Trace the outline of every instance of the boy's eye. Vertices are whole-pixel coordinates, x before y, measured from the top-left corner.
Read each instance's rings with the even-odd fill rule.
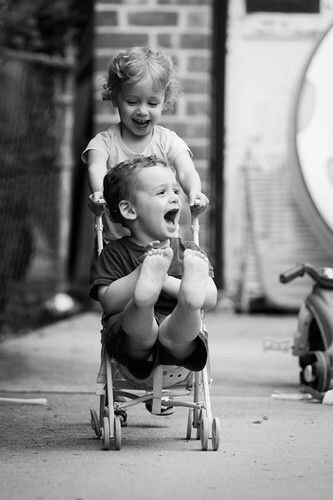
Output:
[[[178,187],[176,187],[173,189],[174,193],[178,195],[180,192],[180,188]]]
[[[157,194],[160,195],[161,195],[165,194],[166,190],[164,189],[160,189],[162,190],[159,190]]]

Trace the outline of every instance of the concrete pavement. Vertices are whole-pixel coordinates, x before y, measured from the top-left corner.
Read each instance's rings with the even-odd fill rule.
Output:
[[[291,338],[296,325],[296,316],[236,315],[218,310],[207,315],[207,324],[214,381],[212,388],[213,414],[221,418],[222,428],[221,448],[218,452],[202,452],[198,440],[184,440],[186,425],[186,411],[180,408],[170,417],[154,417],[141,407],[136,407],[129,415],[129,426],[123,430],[123,446],[121,451],[103,452],[89,425],[89,407],[98,407],[98,398],[94,395],[96,374],[99,364],[99,313],[85,313],[23,336],[8,339],[0,344],[0,397],[47,398],[47,405],[39,406],[0,403],[2,437],[0,442],[1,462],[0,475],[3,500],[30,499],[127,499],[227,499],[320,499],[330,497],[333,477],[333,407],[306,400],[276,400],[271,395],[276,391],[293,395],[299,394],[297,361],[290,354],[263,351],[263,340],[266,336],[282,339]]]

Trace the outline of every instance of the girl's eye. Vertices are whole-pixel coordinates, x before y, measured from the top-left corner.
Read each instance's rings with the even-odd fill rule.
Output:
[[[157,103],[149,103],[149,106],[151,107],[155,107],[159,104]]]
[[[136,103],[136,101],[128,101],[126,102],[130,105],[135,105]]]
[[[167,190],[163,189],[157,192],[159,193],[156,194],[160,195],[164,195],[166,191]]]

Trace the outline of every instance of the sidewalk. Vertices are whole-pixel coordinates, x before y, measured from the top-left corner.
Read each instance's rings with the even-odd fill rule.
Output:
[[[0,345],[0,391],[29,392],[94,392],[100,352],[99,315],[92,313],[86,313],[58,322],[35,331],[31,333],[5,340]]]
[[[99,365],[100,347],[100,317],[98,313],[87,312],[40,329],[28,334],[8,339],[0,344],[0,392],[86,392],[94,393],[96,376]],[[296,327],[296,317],[289,316],[239,315],[218,311],[207,315],[206,319],[209,336],[210,354],[216,377],[223,375],[224,385],[224,392],[232,393],[235,389],[252,393],[269,392],[270,381],[278,387],[283,388],[292,385],[297,389],[298,371],[296,359],[280,353],[268,353],[263,351],[263,340],[265,336],[281,339],[292,339],[293,332]]]
[[[123,433],[123,446],[120,451],[103,452],[89,424],[89,407],[98,408],[98,399],[94,393],[100,353],[99,338],[100,318],[98,313],[85,313],[23,336],[8,339],[0,344],[0,397],[47,398],[47,405],[39,406],[1,403],[0,479],[2,486],[1,500],[100,500],[111,497],[115,500],[170,500],[220,500],[299,500],[319,500],[330,497],[333,478],[333,406],[325,406],[312,401],[278,400],[271,397],[274,391],[299,395],[297,360],[287,353],[263,351],[263,340],[266,336],[282,339],[291,338],[297,322],[296,316],[238,315],[216,311],[207,315],[213,382],[211,393],[214,415],[220,416],[222,432],[220,451],[202,452],[198,440],[185,441],[186,411],[180,408],[170,417],[154,417],[143,408],[135,407],[129,417],[129,424]]]

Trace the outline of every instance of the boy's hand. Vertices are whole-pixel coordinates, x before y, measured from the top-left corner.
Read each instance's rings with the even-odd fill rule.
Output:
[[[198,192],[194,193],[190,193],[189,196],[189,203],[192,214],[198,215],[204,211],[207,207],[209,203],[209,200],[206,195],[201,192]]]
[[[103,193],[100,191],[99,191],[92,193],[89,197],[88,202],[88,206],[90,210],[95,214],[93,215],[99,216],[104,212],[105,208],[105,201],[103,197]]]

